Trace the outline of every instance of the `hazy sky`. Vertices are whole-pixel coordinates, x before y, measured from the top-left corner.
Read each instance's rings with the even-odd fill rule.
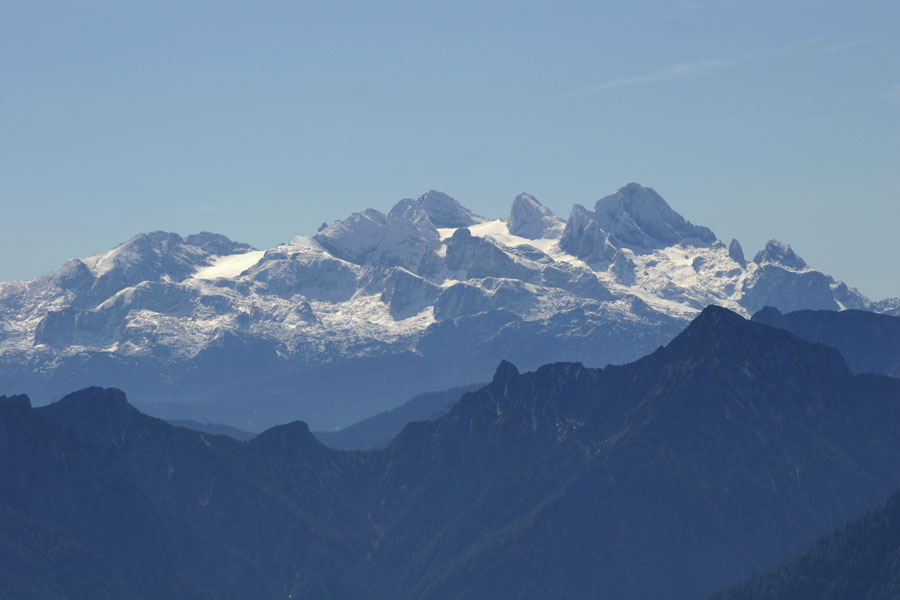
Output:
[[[0,280],[31,278],[73,257],[99,253],[142,231],[161,229],[187,234],[206,229],[265,248],[369,206],[386,212],[397,200],[439,188],[486,217],[506,216],[514,195],[526,190],[565,218],[575,202],[588,205],[632,180],[653,187],[684,217],[712,228],[725,243],[736,236],[750,258],[771,237],[788,242],[807,262],[877,299],[900,294],[900,2],[471,2],[117,2],[0,2]]]

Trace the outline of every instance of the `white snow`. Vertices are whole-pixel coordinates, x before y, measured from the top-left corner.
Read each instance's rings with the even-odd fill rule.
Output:
[[[433,232],[399,238],[385,260],[376,264],[362,258],[333,256],[310,236],[300,236],[267,252],[255,251],[212,257],[188,279],[178,282],[161,273],[159,285],[138,284],[117,290],[88,309],[106,316],[109,326],[100,327],[74,345],[61,350],[33,342],[37,326],[48,313],[70,307],[77,292],[61,288],[56,279],[0,284],[0,354],[19,354],[51,361],[89,349],[124,355],[149,353],[156,345],[170,348],[173,356],[192,357],[225,332],[240,328],[256,337],[277,342],[280,355],[318,360],[325,356],[382,353],[387,344],[411,350],[434,321],[434,302],[417,299],[416,292],[401,288],[400,293],[409,293],[417,314],[395,319],[382,296],[385,280],[391,269],[404,268],[444,289],[459,283],[481,288],[492,300],[502,288],[505,295],[515,292],[507,308],[527,320],[547,319],[560,312],[584,306],[602,319],[639,321],[648,318],[633,306],[636,297],[657,312],[686,321],[708,304],[718,304],[747,315],[739,301],[758,273],[758,264],[736,264],[721,243],[708,247],[674,246],[639,254],[623,248],[624,255],[635,264],[633,283],[612,267],[600,270],[559,249],[560,230],[551,230],[544,239],[529,239],[511,234],[505,220],[497,219],[467,226],[472,235],[492,242],[518,266],[512,270],[473,274],[471,269],[446,266],[447,242],[458,228],[438,228],[441,247],[435,248]],[[82,260],[96,275],[128,265],[141,257],[128,247],[121,246]],[[437,253],[438,260],[429,263],[429,270],[417,272],[415,259],[423,246]],[[593,296],[590,277],[595,277],[613,297]],[[534,247],[552,260],[523,251],[512,252],[517,247]],[[234,284],[221,280],[237,278],[256,264],[260,265]],[[366,246],[350,235],[346,247]],[[204,260],[204,254],[191,254],[190,260]]]
[[[119,247],[117,247],[102,253],[81,259],[93,274],[98,277],[109,271],[115,266],[113,259]]]
[[[315,252],[325,252],[324,248],[310,236],[296,236],[291,241],[289,245],[303,250],[307,250]]]
[[[547,254],[552,256],[554,246],[558,244],[558,239],[552,238],[530,239],[514,235],[509,233],[508,225],[502,218],[467,227],[473,236],[487,238],[509,247],[515,247],[524,245],[531,246]],[[451,237],[456,230],[455,228],[439,228],[438,232],[442,241]]]
[[[208,280],[222,277],[229,278],[236,277],[246,270],[258,263],[265,253],[264,251],[250,251],[248,252],[231,255],[212,257],[212,263],[208,266],[199,269],[191,276],[195,279],[204,279]]]
[[[455,232],[458,228],[437,228],[439,235],[439,240],[443,241],[451,237]]]

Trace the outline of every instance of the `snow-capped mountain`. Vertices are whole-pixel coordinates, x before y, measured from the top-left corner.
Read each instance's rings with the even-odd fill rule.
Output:
[[[768,304],[782,310],[860,308],[898,314],[900,305],[895,299],[875,304],[853,289],[809,267],[788,245],[773,240],[749,262],[735,239],[726,247],[710,229],[687,222],[652,189],[632,183],[597,201],[592,211],[577,204],[566,222],[526,193],[515,198],[508,219],[486,219],[441,192],[430,191],[416,200],[402,199],[386,214],[371,208],[264,252],[208,232],[185,237],[161,231],[138,235],[112,250],[87,258],[69,260],[59,269],[31,281],[0,283],[0,393],[26,392],[44,403],[71,389],[88,384],[121,386],[140,404],[159,413],[257,427],[302,417],[317,429],[341,426],[398,404],[415,393],[488,379],[499,359],[507,358],[524,368],[561,360],[578,360],[594,365],[630,361],[666,342],[706,305],[718,304],[748,316]]]

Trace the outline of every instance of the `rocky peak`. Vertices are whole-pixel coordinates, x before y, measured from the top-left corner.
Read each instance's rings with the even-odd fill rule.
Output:
[[[446,228],[464,227],[484,222],[485,218],[470,211],[449,195],[431,189],[417,200],[431,220],[435,227]]]
[[[728,251],[729,255],[733,260],[739,264],[744,267],[746,266],[746,259],[745,259],[742,247],[737,239],[732,239],[728,247]]]
[[[555,215],[530,194],[522,193],[515,198],[511,208],[508,224],[509,230],[511,234],[530,239],[537,239],[551,237],[560,237],[565,222]]]
[[[803,340],[783,330],[762,324],[760,319],[751,321],[723,307],[709,305],[663,350],[662,356],[675,356],[677,360],[697,364],[705,363],[715,365],[726,363],[734,365],[736,356],[751,368],[754,364],[765,372],[786,374],[790,377],[803,378],[814,372],[820,381],[831,380],[836,381],[849,377],[851,373],[845,359],[832,347]]]
[[[620,251],[611,243],[609,233],[604,230],[595,218],[595,214],[581,205],[575,204],[565,228],[560,243],[560,248],[564,251],[583,260],[589,264],[604,268],[614,263]]]
[[[795,270],[803,270],[807,268],[805,261],[796,254],[788,244],[772,239],[766,245],[754,258],[754,262],[761,265],[768,263],[772,263]]]
[[[138,412],[128,402],[125,394],[122,390],[115,388],[107,388],[92,386],[71,393],[62,398],[57,404],[57,408],[86,414],[94,411],[105,414]]]
[[[2,410],[10,407],[14,407],[24,409],[31,409],[31,402],[29,396],[22,394],[9,396],[4,395],[0,395],[0,410]]]
[[[251,245],[244,243],[236,242],[221,234],[204,231],[196,234],[189,235],[183,240],[186,244],[197,247],[209,254],[221,256],[253,250]]]
[[[408,198],[401,200],[394,205],[387,216],[388,220],[392,222],[406,222],[416,224],[421,224],[427,221],[429,227],[434,227],[426,211],[420,202]]]
[[[295,421],[273,427],[261,433],[253,439],[252,444],[258,446],[272,445],[286,447],[293,447],[311,444],[318,445],[318,442],[310,431],[307,422],[297,420]]]
[[[37,409],[50,421],[69,427],[78,433],[84,439],[120,445],[128,433],[140,431],[146,433],[170,426],[162,421],[142,414],[128,402],[124,393],[119,389],[93,386],[68,394],[58,402]]]
[[[492,383],[506,384],[511,380],[519,376],[519,372],[515,365],[508,361],[502,359],[496,370],[493,378]]]
[[[155,231],[137,235],[109,251],[81,260],[91,274],[89,278],[80,273],[78,278],[83,286],[90,279],[90,287],[76,303],[84,301],[98,302],[108,298],[122,290],[145,281],[181,282],[193,275],[197,269],[208,265],[211,256],[219,254],[222,249],[227,254],[251,248],[245,244],[237,244],[222,236],[211,234],[197,234],[190,238],[199,245],[190,244],[177,233]]]
[[[594,217],[602,229],[609,233],[611,243],[620,248],[629,248],[637,252],[648,251],[681,243],[697,246],[708,246],[717,240],[714,233],[706,227],[694,225],[669,207],[663,198],[652,189],[631,182],[612,195],[599,199],[595,204]]]
[[[439,237],[435,226],[419,201],[402,200],[386,215],[374,209],[354,213],[346,219],[333,223],[312,238],[334,256],[356,264],[380,266],[400,266],[414,270],[420,265],[429,249],[439,244]]]
[[[287,460],[291,462],[309,465],[318,463],[322,457],[332,454],[333,451],[322,445],[310,431],[308,425],[303,421],[294,421],[289,423],[273,427],[261,433],[250,441],[250,445],[258,451]]]

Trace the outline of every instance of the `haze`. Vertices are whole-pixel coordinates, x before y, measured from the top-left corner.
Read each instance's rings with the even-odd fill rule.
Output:
[[[900,6],[896,3],[548,3],[188,2],[118,3],[4,2],[0,31],[0,280],[33,278],[70,258],[98,253],[146,230],[215,231],[264,249],[368,206],[385,211],[399,199],[439,188],[482,215],[505,218],[514,195],[527,190],[564,218],[576,202],[588,205],[632,180],[655,188],[686,218],[711,228],[725,242],[736,236],[751,257],[771,237],[788,242],[812,266],[849,283],[874,299],[900,295],[900,270],[894,245],[900,216],[900,62]]]

